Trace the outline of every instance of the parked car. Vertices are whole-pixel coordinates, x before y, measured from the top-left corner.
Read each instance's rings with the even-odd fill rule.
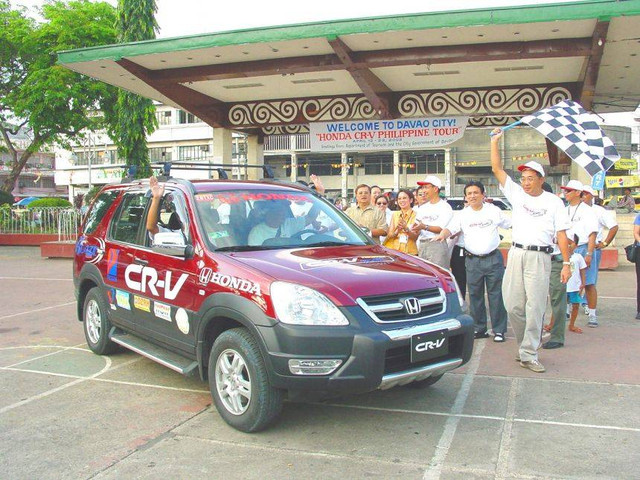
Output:
[[[436,382],[446,372],[467,363],[472,353],[473,329],[471,317],[462,313],[460,292],[450,272],[415,257],[378,246],[357,225],[327,201],[305,187],[271,182],[193,181],[167,179],[159,220],[161,228],[152,241],[145,227],[150,202],[149,183],[144,181],[107,186],[98,194],[86,216],[76,245],[73,271],[78,319],[82,321],[88,347],[98,355],[110,354],[119,344],[185,375],[197,373],[208,382],[214,403],[223,420],[245,433],[263,429],[277,418],[285,396],[316,398],[385,389],[407,384],[423,388]],[[272,238],[256,241],[255,231],[266,231],[267,216],[277,210],[283,212],[282,222]],[[294,202],[304,217],[293,217],[291,206]],[[298,230],[286,228],[298,223]]]
[[[497,206],[502,210],[511,210],[511,206],[507,199],[503,197],[486,197],[485,201],[492,204]],[[453,210],[462,210],[464,207],[464,197],[449,197],[445,199],[451,206]]]

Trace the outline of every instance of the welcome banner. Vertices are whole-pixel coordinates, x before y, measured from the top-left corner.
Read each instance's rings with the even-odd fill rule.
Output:
[[[319,122],[310,124],[310,148],[312,152],[338,152],[380,150],[405,150],[429,148],[437,148],[451,144],[463,136],[469,117],[463,116],[454,117],[431,117],[385,120],[367,120],[340,122]]]

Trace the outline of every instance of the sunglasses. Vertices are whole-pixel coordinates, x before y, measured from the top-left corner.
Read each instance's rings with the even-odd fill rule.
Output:
[[[375,204],[380,205],[388,205],[388,203],[386,202],[378,202]]]

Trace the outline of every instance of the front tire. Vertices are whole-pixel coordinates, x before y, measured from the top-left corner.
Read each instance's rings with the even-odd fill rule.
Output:
[[[246,328],[236,328],[224,332],[216,339],[210,353],[208,368],[209,386],[214,403],[220,415],[229,425],[243,432],[255,432],[265,428],[276,419],[282,409],[283,391],[270,386],[266,366],[257,342]]]
[[[111,324],[107,316],[107,308],[98,287],[93,287],[86,295],[83,308],[83,327],[86,340],[89,347],[93,352],[99,355],[105,355],[111,353],[115,350],[116,346],[109,338],[109,332],[111,329]]]

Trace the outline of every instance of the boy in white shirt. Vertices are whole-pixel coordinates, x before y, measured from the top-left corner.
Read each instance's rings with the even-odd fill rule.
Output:
[[[583,256],[579,253],[573,251],[576,245],[574,242],[569,242],[569,249],[573,252],[570,258],[571,268],[572,273],[567,283],[567,303],[571,305],[569,331],[576,333],[582,333],[582,329],[574,325],[577,317],[580,305],[583,300],[583,295],[585,287],[587,265]]]

